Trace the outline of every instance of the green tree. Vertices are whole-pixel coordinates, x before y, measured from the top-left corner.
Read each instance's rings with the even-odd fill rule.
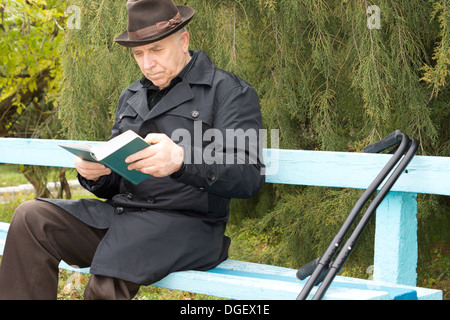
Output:
[[[449,156],[450,91],[448,87],[449,9],[447,0],[414,1],[408,0],[338,0],[240,0],[232,1],[210,0],[180,0],[175,3],[191,5],[198,12],[190,25],[192,49],[203,49],[220,68],[236,73],[255,87],[260,97],[264,124],[266,129],[280,129],[280,148],[360,152],[364,146],[398,129],[421,140],[420,154]],[[86,1],[74,0],[73,4],[80,6],[82,14],[81,29],[67,31],[62,54],[65,84],[60,101],[60,113],[68,138],[103,139],[108,136],[112,119],[120,92],[141,76],[128,50],[113,43],[113,39],[126,29],[126,9],[123,2]],[[252,218],[259,222],[251,225],[261,232],[285,230],[273,235],[285,244],[272,262],[297,266],[321,254],[321,249],[348,213],[349,204],[355,203],[360,191],[318,189],[310,187],[276,186],[267,185],[257,198],[246,201],[234,201],[232,221],[237,222]],[[420,197],[419,228],[431,220],[440,221],[437,228],[448,228],[448,201],[438,197]],[[370,265],[370,250],[373,228],[369,230],[354,258]]]
[[[103,140],[109,137],[116,106],[121,92],[129,85],[140,78],[139,71],[130,52],[114,43],[113,39],[127,28],[127,14],[124,1],[89,1],[73,0],[71,5],[81,8],[81,25],[79,29],[73,29],[66,33],[64,39],[64,45],[61,50],[64,84],[59,101],[60,106],[59,115],[62,122],[65,137],[72,139],[82,139]]]
[[[52,0],[48,1],[38,0],[2,0],[0,7],[1,20],[0,29],[0,55],[1,59],[0,72],[0,136],[10,135],[15,136],[29,136],[46,120],[50,119],[61,81],[61,71],[58,50],[64,17],[61,7],[62,1]]]
[[[2,0],[0,6],[0,56],[1,60],[0,69],[0,136],[32,137],[51,138],[58,137],[60,123],[55,112],[57,105],[56,99],[62,83],[62,76],[58,46],[61,44],[65,15],[63,11],[63,0]],[[32,183],[38,196],[52,196],[46,186],[50,169],[35,167],[21,166],[22,171],[27,179]],[[60,182],[65,182],[64,169],[59,172]]]

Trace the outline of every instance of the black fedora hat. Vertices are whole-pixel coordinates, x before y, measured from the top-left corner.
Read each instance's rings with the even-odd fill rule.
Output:
[[[133,47],[148,44],[162,39],[174,33],[182,28],[191,20],[195,13],[194,9],[187,6],[176,6],[172,0],[127,0],[128,22],[128,29],[114,40],[119,44],[128,47]]]

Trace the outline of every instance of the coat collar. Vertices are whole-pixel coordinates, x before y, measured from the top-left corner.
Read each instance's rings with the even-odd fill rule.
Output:
[[[147,89],[141,80],[137,81],[130,86],[128,90],[134,93],[127,101],[140,117],[146,120],[157,116],[195,97],[191,89],[191,85],[206,85],[211,86],[212,84],[215,71],[215,66],[206,54],[202,51],[192,51],[194,62],[183,78],[182,81],[175,85],[165,97],[149,112],[147,104]]]
[[[192,84],[203,85],[207,85],[212,86],[213,79],[215,71],[215,65],[204,52],[200,50],[201,51],[193,51],[193,56],[196,60],[191,68],[187,73],[184,78],[188,83]]]

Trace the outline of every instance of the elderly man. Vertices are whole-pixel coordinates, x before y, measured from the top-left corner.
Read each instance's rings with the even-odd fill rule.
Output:
[[[111,138],[131,129],[147,140],[151,146],[128,157],[129,169],[149,174],[149,178],[138,185],[134,185],[102,165],[76,158],[75,163],[81,184],[98,197],[107,200],[89,199],[70,200],[54,199],[38,199],[24,203],[16,210],[11,223],[0,272],[0,299],[55,299],[57,294],[58,266],[61,260],[79,267],[90,266],[92,275],[85,289],[85,299],[131,299],[137,293],[139,286],[154,283],[174,271],[187,270],[206,270],[214,267],[227,258],[230,239],[224,235],[229,215],[230,198],[247,198],[256,194],[264,183],[263,166],[259,156],[260,142],[257,135],[247,136],[246,143],[235,145],[236,133],[258,132],[261,127],[261,118],[258,98],[253,88],[237,76],[216,68],[204,52],[189,50],[190,35],[183,27],[194,17],[194,10],[186,6],[175,6],[171,0],[128,0],[127,5],[129,19],[127,31],[116,38],[116,42],[131,49],[144,77],[123,91],[119,100]],[[231,139],[227,139],[227,134],[235,134]]]

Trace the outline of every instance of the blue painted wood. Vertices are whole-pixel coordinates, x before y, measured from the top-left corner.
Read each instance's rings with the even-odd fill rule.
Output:
[[[233,274],[234,271],[237,274],[248,274],[248,277],[254,277],[259,279],[272,278],[290,282],[295,276],[297,270],[289,268],[265,265],[255,263],[238,261],[229,259],[225,261],[216,268],[209,272],[216,273]],[[395,292],[394,288],[399,289],[404,289],[403,294],[416,290],[417,298],[421,300],[426,299],[442,299],[442,292],[439,290],[419,288],[402,285],[397,285],[374,281],[337,276],[333,285],[337,287],[357,287],[372,290],[389,291],[392,289],[390,299],[392,299],[394,294],[401,295],[400,291]],[[306,280],[301,281],[295,280],[302,288],[306,281]]]
[[[293,184],[328,187],[353,188],[366,189],[388,161],[392,155],[336,152],[290,150],[281,150],[267,149],[264,158],[268,166],[268,175],[266,181],[270,183]],[[406,172],[402,174],[393,187],[392,191],[450,195],[450,157],[415,156],[408,166]]]
[[[265,149],[263,154],[267,165],[267,183],[274,183],[332,187],[366,189],[392,155],[354,153],[293,150]],[[73,156],[58,146],[62,142],[74,143],[85,143],[85,141],[71,141],[34,139],[0,138],[0,163],[7,163],[64,167],[73,167]],[[416,156],[411,162],[407,169],[408,172],[402,175],[393,187],[392,191],[450,195],[450,157],[438,157]],[[103,142],[88,142],[97,145]]]
[[[305,282],[295,281],[295,270],[290,270],[290,275],[284,277],[247,272],[241,274],[228,269],[226,273],[224,270],[215,269],[209,272],[187,271],[173,273],[153,285],[162,287],[217,296],[232,299],[255,300],[295,300],[304,285]],[[365,287],[356,288],[351,286],[338,287],[333,284],[325,295],[324,300],[389,300],[392,296],[385,290],[372,290]]]
[[[3,254],[7,233],[9,228],[9,224],[8,223],[0,222],[0,256],[4,255]]]
[[[74,158],[72,154],[62,149],[58,144],[65,143],[88,143],[94,145],[98,145],[103,142],[70,141],[66,140],[27,139],[15,138],[0,138],[0,163],[49,166],[74,168]]]
[[[416,200],[417,194],[413,193],[395,192],[390,192],[380,205],[377,211],[376,220],[375,248],[374,261],[374,280],[407,285],[416,285],[417,272],[416,272],[418,251],[417,236],[417,204]]]

